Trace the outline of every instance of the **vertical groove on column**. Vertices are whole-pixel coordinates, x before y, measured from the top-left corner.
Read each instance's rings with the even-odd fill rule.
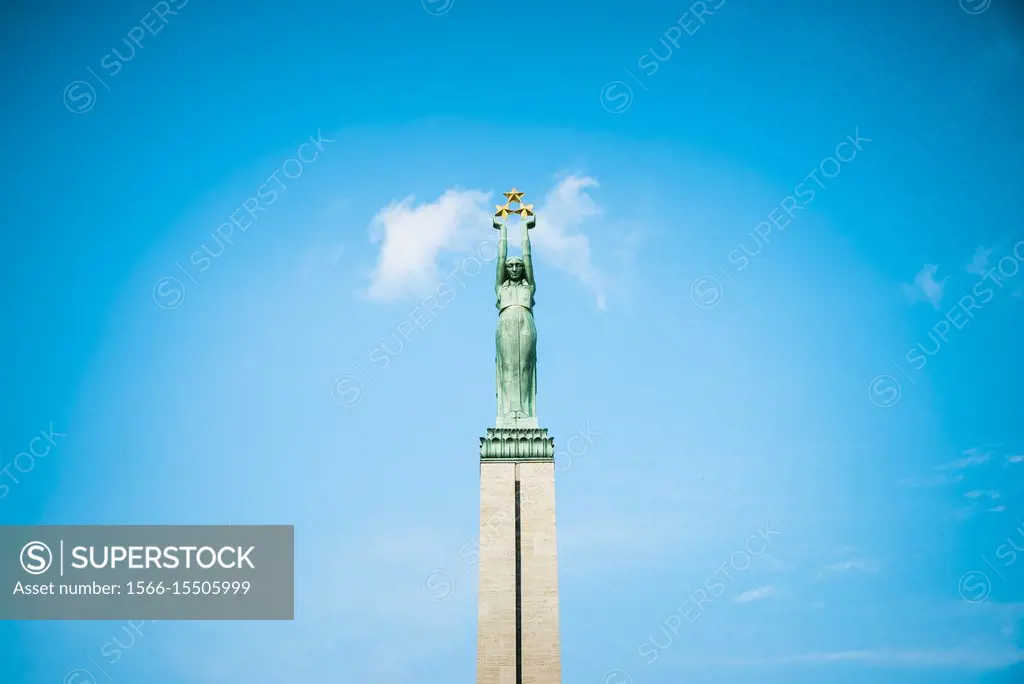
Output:
[[[521,530],[520,483],[517,464],[516,470],[515,485],[515,616],[516,624],[515,628],[516,668],[516,684],[522,684],[523,680],[522,667],[523,663],[522,652],[522,571]]]

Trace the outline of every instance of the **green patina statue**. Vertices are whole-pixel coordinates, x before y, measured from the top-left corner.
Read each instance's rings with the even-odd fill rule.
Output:
[[[496,383],[497,415],[496,424],[481,441],[481,456],[483,460],[552,461],[554,452],[553,440],[538,423],[536,408],[537,386],[537,332],[532,311],[536,287],[530,244],[529,232],[536,224],[531,205],[521,204],[522,193],[514,189],[504,194],[507,199],[505,206],[498,205],[492,227],[500,231],[497,256],[495,289],[498,320],[496,335]],[[522,257],[508,257],[507,228],[505,220],[511,213],[521,216]]]
[[[496,367],[498,418],[500,422],[514,421],[516,426],[532,417],[536,423],[537,365],[537,332],[532,311],[536,287],[531,255],[528,225],[525,221],[522,225],[522,258],[516,257],[507,258],[507,229],[503,223],[500,228],[495,289],[499,314],[496,335]]]

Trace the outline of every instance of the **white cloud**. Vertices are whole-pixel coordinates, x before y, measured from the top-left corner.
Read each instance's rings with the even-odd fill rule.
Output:
[[[829,564],[822,568],[822,574],[827,573],[833,573],[853,571],[857,571],[871,574],[879,572],[879,568],[878,564],[868,561],[860,559],[852,559]]]
[[[733,599],[735,603],[747,603],[766,598],[775,594],[777,589],[771,585],[766,585],[761,587],[741,593]]]
[[[1006,510],[1006,506],[997,503],[1002,497],[1000,491],[992,489],[983,490],[979,489],[965,492],[963,496],[973,507],[982,506],[987,506],[988,513],[1000,513]],[[963,510],[961,514],[962,520],[966,520],[973,516],[977,511],[973,508],[968,508]]]
[[[599,308],[604,308],[606,295],[603,285],[592,263],[589,239],[579,231],[587,220],[601,216],[602,210],[586,191],[599,186],[597,180],[588,176],[583,177],[570,175],[549,192],[538,212],[538,220],[533,239],[541,259],[550,262],[578,279],[594,293]]]
[[[1024,662],[1024,650],[1009,648],[989,651],[961,649],[905,651],[865,650],[806,653],[767,658],[688,659],[679,662],[686,664],[708,666],[763,666],[809,664],[858,663],[869,666],[950,668],[983,671],[1001,669]]]
[[[978,276],[983,277],[989,268],[989,258],[993,252],[993,249],[979,246],[975,251],[971,261],[966,268],[967,272]]]
[[[989,262],[990,257],[995,249],[978,246],[971,261],[966,267],[966,271],[983,278],[992,268]],[[1016,298],[1024,298],[1024,288],[1019,287],[1010,295]]]
[[[945,285],[948,278],[944,278],[940,281],[935,280],[935,275],[939,267],[935,265],[927,264],[916,274],[913,285],[907,284],[902,285],[904,293],[911,302],[926,301],[930,303],[934,309],[938,310],[944,294]]]
[[[407,296],[421,296],[435,288],[441,278],[436,261],[442,252],[464,252],[481,240],[490,238],[490,213],[487,207],[489,195],[481,191],[450,189],[433,203],[415,205],[413,196],[392,204],[378,212],[371,223],[371,241],[381,243],[376,266],[366,295],[375,300],[392,300]]]
[[[981,465],[989,460],[991,453],[982,451],[978,448],[971,448],[964,451],[961,458],[939,466],[935,470],[959,470],[970,467]]]
[[[925,475],[906,478],[901,481],[903,485],[913,487],[928,487],[959,484],[965,481],[964,471],[983,465],[991,460],[995,452],[978,447],[973,447],[963,451],[960,458],[937,466],[929,473]],[[1017,459],[1024,462],[1024,457],[1019,457],[1006,456],[1004,468]],[[968,492],[964,495],[969,499],[974,499],[980,497],[982,493],[974,492]]]
[[[381,245],[367,294],[372,299],[393,300],[408,296],[421,296],[434,288],[442,279],[438,259],[443,253],[454,254],[469,253],[483,241],[495,239],[491,225],[491,194],[478,190],[449,189],[433,203],[417,204],[412,196],[381,209],[371,223],[371,240]],[[531,234],[535,257],[542,263],[550,264],[576,278],[594,294],[599,308],[605,307],[605,287],[593,264],[589,238],[580,231],[587,221],[604,213],[587,191],[599,185],[593,177],[571,175],[564,178],[549,192],[536,210],[537,226]],[[518,235],[511,229],[510,242],[513,249],[518,246]]]

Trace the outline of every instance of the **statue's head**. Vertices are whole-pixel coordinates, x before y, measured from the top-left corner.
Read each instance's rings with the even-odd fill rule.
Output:
[[[506,260],[505,268],[507,278],[513,282],[517,282],[523,279],[525,274],[525,266],[523,260],[519,257],[511,257]]]

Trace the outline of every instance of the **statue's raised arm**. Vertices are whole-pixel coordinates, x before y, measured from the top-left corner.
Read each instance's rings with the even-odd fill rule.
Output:
[[[529,284],[531,298],[536,292],[536,285],[531,253],[531,247],[529,235],[529,230],[535,226],[535,219],[531,216],[529,222],[525,217],[522,222],[522,250],[525,273],[525,278]]]
[[[507,229],[503,220],[500,224],[497,219],[493,219],[493,227],[499,230],[499,241],[496,260],[496,273],[495,290],[497,295],[506,278],[507,240]],[[501,209],[499,206],[499,215]]]

